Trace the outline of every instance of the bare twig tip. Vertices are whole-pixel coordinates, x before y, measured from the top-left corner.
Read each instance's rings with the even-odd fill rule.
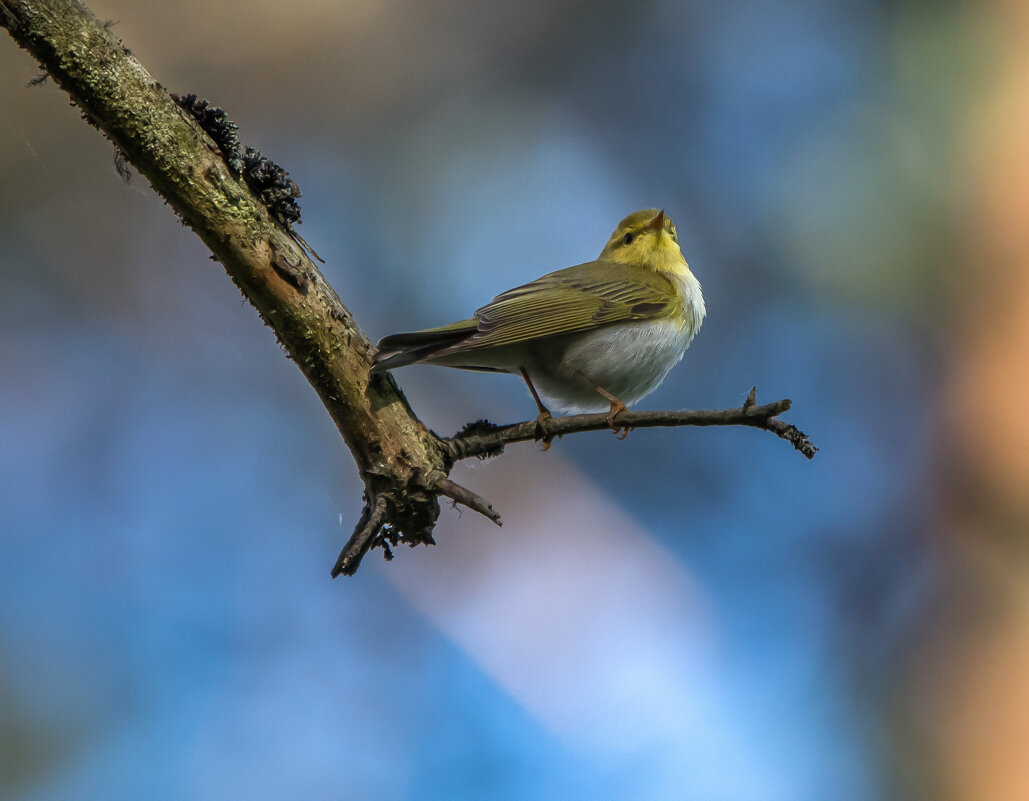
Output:
[[[468,508],[486,517],[499,526],[502,526],[500,515],[493,509],[492,505],[483,498],[470,490],[457,484],[448,478],[443,478],[436,483],[436,489],[439,493]]]

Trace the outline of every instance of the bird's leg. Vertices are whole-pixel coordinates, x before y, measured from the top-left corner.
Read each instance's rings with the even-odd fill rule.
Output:
[[[521,367],[520,372],[537,406],[539,413],[538,420],[550,420],[552,416],[550,412],[545,406],[531,380],[526,368]]]
[[[546,429],[546,424],[552,417],[551,413],[544,405],[525,368],[521,367],[520,372],[537,406],[539,413],[537,420],[537,427],[540,433],[540,437],[543,451],[549,450],[552,440],[552,436],[549,436]]]
[[[611,403],[610,409],[607,415],[607,421],[613,432],[619,439],[624,440],[632,429],[632,426],[621,426],[616,423],[616,417],[623,412],[627,412],[628,408],[621,400],[607,392],[598,386],[597,391]]]
[[[614,434],[618,435],[620,434],[619,438],[624,440],[632,429],[632,426],[620,426],[615,422],[615,418],[623,412],[627,412],[628,409],[624,402],[606,390],[584,374],[577,371],[577,374],[597,392],[610,403],[610,409],[607,415],[607,422],[612,429]]]

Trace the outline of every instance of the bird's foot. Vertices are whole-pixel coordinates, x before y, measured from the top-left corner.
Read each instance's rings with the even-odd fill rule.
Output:
[[[627,406],[619,400],[612,400],[611,407],[606,419],[613,432],[620,440],[624,440],[633,427],[626,425],[619,425],[616,421],[617,416],[624,412],[628,411]]]
[[[546,451],[550,449],[553,439],[553,435],[549,433],[547,425],[552,418],[551,413],[546,410],[541,411],[536,420],[537,435],[536,439],[541,442],[541,451]]]

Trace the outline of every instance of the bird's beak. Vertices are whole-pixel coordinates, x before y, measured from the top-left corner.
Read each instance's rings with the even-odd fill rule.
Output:
[[[664,210],[661,210],[650,222],[647,227],[648,229],[659,232],[663,230],[664,226],[665,215]]]

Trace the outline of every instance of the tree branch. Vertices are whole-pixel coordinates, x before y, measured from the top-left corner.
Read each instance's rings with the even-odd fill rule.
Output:
[[[434,436],[417,418],[391,377],[370,375],[372,346],[342,302],[300,245],[281,213],[272,213],[239,175],[237,152],[222,136],[217,144],[98,19],[77,0],[0,0],[0,22],[83,111],[85,119],[106,135],[207,246],[312,385],[354,457],[365,486],[366,506],[355,531],[333,568],[333,575],[354,573],[368,550],[379,545],[391,557],[390,545],[431,544],[441,495],[470,508],[499,524],[499,516],[486,500],[447,478],[455,460],[498,452],[506,443],[535,438],[535,422],[500,428],[484,424],[447,441]],[[631,427],[658,425],[747,425],[767,429],[787,439],[810,457],[815,451],[803,434],[775,418],[789,407],[789,400],[773,405],[721,412],[625,413],[617,421]],[[551,420],[547,437],[607,427],[602,414]],[[198,116],[212,115],[203,101],[187,103]],[[287,181],[278,187],[280,197],[289,197],[296,187]],[[236,129],[222,116],[220,133]]]
[[[340,574],[353,575],[367,551],[372,547],[387,522],[388,503],[385,495],[379,495],[371,502],[366,502],[365,508],[352,536],[341,552],[331,572],[333,579]]]
[[[794,426],[779,420],[778,416],[791,408],[791,400],[785,399],[762,405],[755,405],[756,387],[751,392],[743,406],[738,409],[622,412],[615,419],[616,426],[630,430],[637,428],[685,426],[746,426],[767,430],[788,441],[808,459],[812,459],[818,450],[806,435]],[[507,444],[529,441],[546,441],[569,434],[610,429],[606,413],[596,413],[554,418],[547,421],[542,431],[537,420],[496,427],[482,420],[467,427],[456,435],[443,441],[454,461],[475,457],[482,458],[499,455]]]

